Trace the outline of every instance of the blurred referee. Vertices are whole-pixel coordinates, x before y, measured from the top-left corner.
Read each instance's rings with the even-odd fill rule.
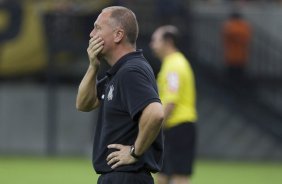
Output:
[[[179,30],[174,26],[168,25],[158,28],[153,34],[151,42],[151,48],[157,57],[161,60],[162,64],[161,69],[158,75],[157,83],[158,83],[160,97],[164,107],[165,145],[164,166],[160,174],[158,174],[158,184],[167,184],[170,182],[174,184],[185,184],[190,183],[190,177],[192,173],[192,169],[195,153],[195,148],[196,130],[195,123],[197,119],[196,106],[195,108],[196,98],[194,75],[190,65],[188,61],[183,54],[179,51],[177,46],[179,37]]]

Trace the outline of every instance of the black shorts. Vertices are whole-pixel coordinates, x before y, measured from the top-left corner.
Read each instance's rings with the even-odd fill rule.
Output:
[[[100,175],[97,184],[154,184],[154,182],[153,178],[149,172],[145,172],[141,171],[142,172],[113,172]]]
[[[168,129],[164,131],[165,138],[164,157],[164,162],[163,167],[161,173],[165,174],[169,176],[174,174],[189,175],[189,177],[192,173],[192,169],[194,161],[196,145],[196,127],[195,123],[183,123],[181,124],[176,126]]]

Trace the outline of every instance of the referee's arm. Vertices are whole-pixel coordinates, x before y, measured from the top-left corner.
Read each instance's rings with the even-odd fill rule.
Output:
[[[164,116],[163,109],[161,104],[157,102],[154,102],[150,104],[143,110],[139,122],[139,130],[137,138],[134,145],[135,145],[135,154],[138,155],[142,155],[150,146],[157,136],[162,126]]]

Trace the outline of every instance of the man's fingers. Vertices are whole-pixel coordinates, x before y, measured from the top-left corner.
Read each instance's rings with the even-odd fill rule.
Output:
[[[101,51],[104,47],[102,44],[100,47],[96,49],[95,54],[96,55],[98,55],[99,51],[100,53]]]
[[[98,36],[93,36],[95,37],[91,37],[91,39],[89,41],[89,46],[93,41],[98,39]]]
[[[121,150],[123,146],[124,145],[118,144],[111,144],[107,146],[110,150],[110,148]]]
[[[98,44],[99,43],[103,42],[103,39],[100,37],[96,38],[95,40],[95,38],[91,38],[89,41],[89,47],[91,48]]]
[[[114,169],[124,164],[120,161],[116,162],[113,166],[112,164],[111,168]]]
[[[104,41],[101,39],[97,40],[96,40],[89,44],[90,49],[91,48],[96,48],[100,45],[104,44]],[[96,46],[97,47],[95,47],[95,46]]]
[[[118,156],[118,153],[114,152],[110,153],[112,154],[109,154],[106,160],[109,161],[113,158]]]
[[[116,164],[114,163],[121,161],[117,158],[119,157],[114,157],[108,161],[107,164],[109,165]]]
[[[100,46],[104,44],[104,42],[105,41],[101,40],[97,42],[95,41],[90,44],[88,48],[92,49],[90,50],[95,50],[100,47]]]
[[[109,149],[113,149],[118,150],[109,154],[106,160],[108,165],[111,166],[112,169],[114,169],[120,166],[125,165],[131,164],[137,161],[131,157],[129,153],[129,150],[130,146],[119,144],[111,144],[106,147]]]
[[[102,43],[101,45],[97,45],[97,49],[96,47],[94,48],[88,48],[87,50],[88,54],[92,59],[92,57],[96,57],[99,53],[100,52],[101,52],[104,47]]]
[[[89,45],[93,42],[94,38],[92,37],[89,41]]]
[[[88,49],[86,50],[88,50],[92,53],[97,53],[98,51],[102,51],[101,50],[104,46],[104,42],[103,41],[97,44],[92,47],[88,47]]]

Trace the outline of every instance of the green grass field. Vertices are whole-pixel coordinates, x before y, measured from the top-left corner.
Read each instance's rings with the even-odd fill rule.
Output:
[[[17,157],[0,157],[0,184],[60,184],[64,183],[69,184],[94,184],[97,180],[97,176],[92,169],[91,160],[83,158],[41,158],[23,157],[25,158]],[[256,162],[237,162],[215,161],[205,161],[201,160],[196,162],[195,169],[195,173],[192,180],[193,184],[282,184],[282,163]]]

